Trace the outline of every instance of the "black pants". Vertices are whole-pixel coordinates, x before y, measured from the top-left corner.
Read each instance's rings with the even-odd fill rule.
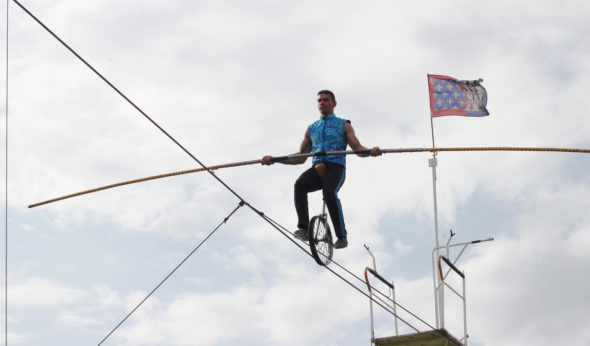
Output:
[[[303,172],[294,184],[294,197],[298,220],[298,228],[308,230],[309,226],[309,217],[307,193],[322,189],[323,195],[323,200],[325,201],[334,229],[335,233],[338,238],[342,238],[347,237],[341,204],[337,194],[345,179],[345,167],[341,165],[332,163],[325,163],[326,167],[325,172],[325,181],[321,178],[313,167]]]

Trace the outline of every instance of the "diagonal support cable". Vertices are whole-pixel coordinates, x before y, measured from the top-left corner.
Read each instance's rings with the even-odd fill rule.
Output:
[[[245,204],[241,201],[236,208],[216,227],[212,231],[173,269],[150,293],[146,295],[144,299],[137,304],[108,334],[100,341],[97,345],[103,344],[124,322],[158,289],[198,250],[223,224],[227,223],[229,219],[238,209]]]

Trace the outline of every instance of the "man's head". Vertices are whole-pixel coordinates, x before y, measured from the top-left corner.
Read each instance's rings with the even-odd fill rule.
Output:
[[[329,90],[320,90],[317,96],[318,108],[321,114],[326,116],[332,114],[337,103],[335,99],[334,93]]]

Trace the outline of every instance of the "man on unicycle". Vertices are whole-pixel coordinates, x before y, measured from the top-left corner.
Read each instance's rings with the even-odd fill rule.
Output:
[[[297,229],[293,234],[298,238],[304,241],[308,241],[309,217],[307,193],[322,189],[323,195],[336,235],[338,239],[334,245],[336,249],[345,248],[348,244],[347,236],[341,204],[337,194],[345,180],[346,162],[346,155],[318,155],[313,157],[312,167],[302,173],[295,183],[294,190],[294,197],[298,220]],[[349,121],[335,116],[334,109],[337,104],[333,93],[328,90],[320,90],[318,94],[317,102],[321,117],[307,128],[298,153],[315,153],[339,151],[345,151],[348,145],[355,151],[366,151],[367,153],[357,154],[362,157],[382,155],[380,147],[367,148],[361,145]],[[285,164],[303,164],[307,158],[292,158],[281,162]],[[270,165],[274,163],[273,157],[267,155],[262,158],[262,165]]]

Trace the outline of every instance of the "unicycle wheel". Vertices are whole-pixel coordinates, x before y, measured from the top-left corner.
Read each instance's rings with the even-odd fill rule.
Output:
[[[310,236],[309,243],[311,252],[314,259],[319,265],[326,266],[331,263],[334,250],[331,231],[330,230],[325,214],[323,215],[318,215],[313,217],[310,222]]]

